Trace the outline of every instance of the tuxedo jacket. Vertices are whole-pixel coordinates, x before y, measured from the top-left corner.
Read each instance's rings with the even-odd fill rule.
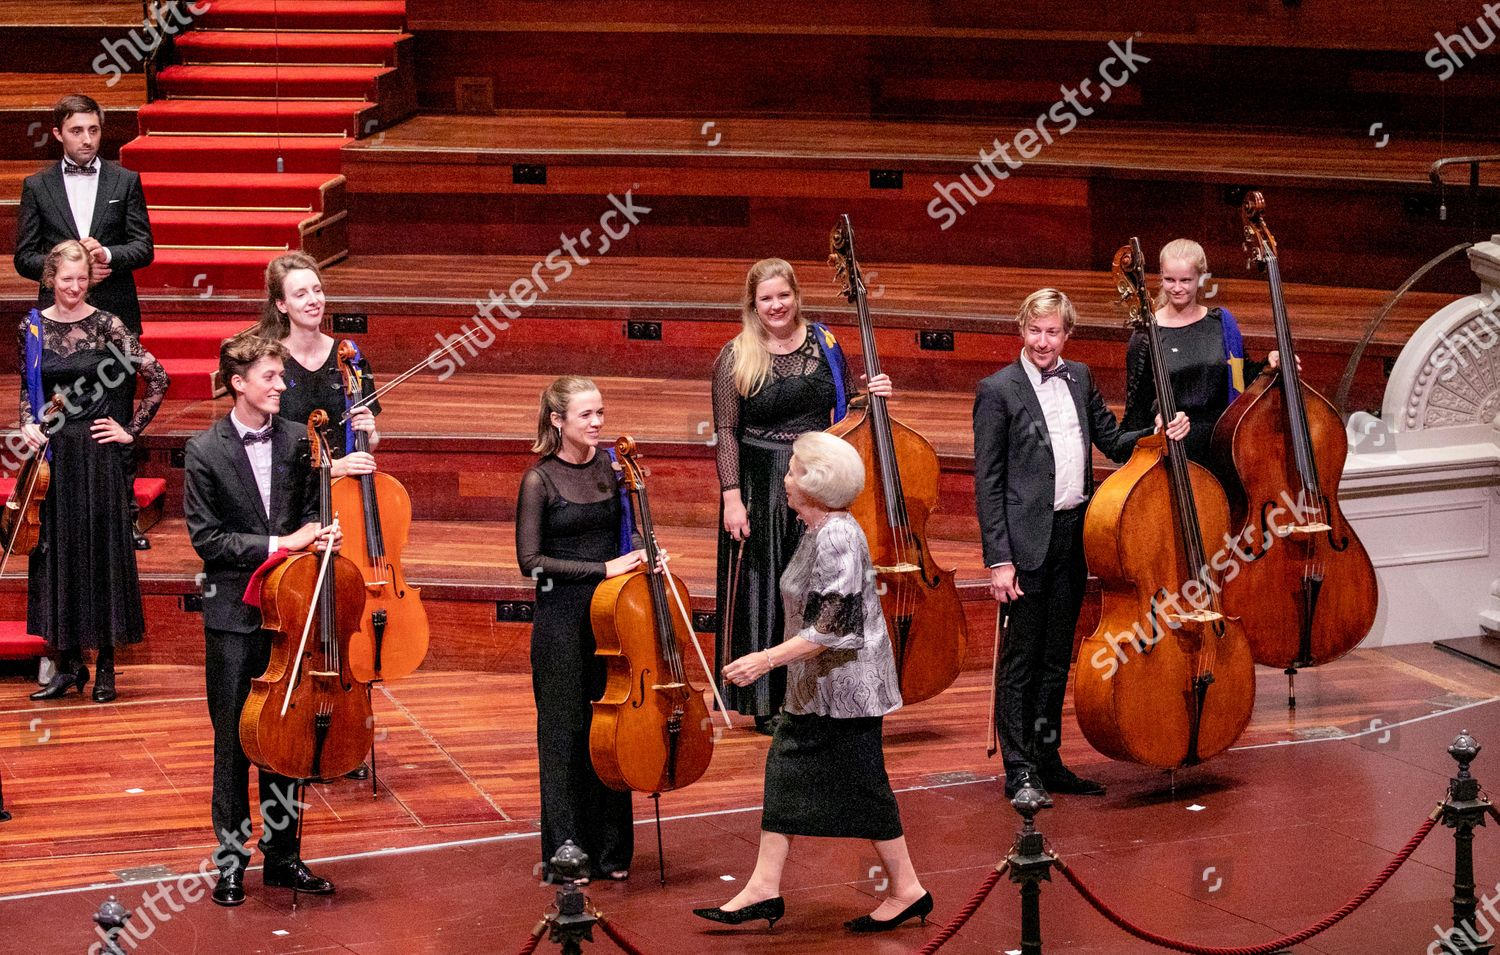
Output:
[[[318,517],[319,505],[317,486],[304,439],[306,429],[279,417],[274,420],[269,518],[264,510],[246,448],[228,415],[186,443],[185,462],[184,510],[192,545],[204,563],[203,608],[205,627],[248,634],[261,628],[260,611],[242,601],[251,573],[268,558],[269,536],[286,536]]]
[[[117,314],[133,334],[141,334],[141,315],[133,272],[152,263],[155,254],[146,204],[139,174],[114,162],[101,160],[97,196],[89,233],[102,245],[110,248],[112,274],[89,290],[89,301],[99,309]],[[61,241],[81,239],[68,200],[60,160],[24,180],[19,210],[14,259],[16,271],[27,279],[40,282],[46,254]],[[54,302],[51,289],[40,288],[37,307],[48,307]]]
[[[1012,561],[1018,570],[1031,571],[1043,565],[1050,543],[1055,485],[1055,470],[1049,431],[1037,394],[1019,360],[980,381],[973,411],[975,446],[975,492],[986,567]],[[1091,444],[1117,462],[1126,461],[1138,439],[1152,430],[1124,431],[1093,383],[1090,370],[1082,362],[1066,361],[1072,380],[1067,382],[1075,405],[1082,435],[1085,497],[1091,496],[1094,489]]]

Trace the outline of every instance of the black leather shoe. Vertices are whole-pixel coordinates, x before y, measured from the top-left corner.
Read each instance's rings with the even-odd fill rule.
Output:
[[[138,551],[142,551],[151,549],[151,543],[140,529],[138,523],[133,523],[132,528],[133,546]]]
[[[87,667],[80,664],[76,671],[66,672],[57,672],[47,686],[29,695],[29,699],[36,701],[56,699],[66,695],[70,688],[76,687],[81,695],[89,676]]]
[[[918,918],[921,924],[925,925],[927,916],[931,913],[934,904],[931,892],[926,892],[923,896],[889,920],[877,920],[868,914],[845,922],[845,927],[851,931],[863,933],[891,931],[912,918]]]
[[[237,868],[221,872],[217,883],[212,894],[212,899],[215,904],[226,907],[232,907],[240,905],[245,901],[245,894],[243,884],[243,870]]]
[[[106,703],[114,701],[117,696],[115,684],[115,672],[112,666],[108,667],[97,667],[95,675],[95,681],[91,696],[95,703]]]
[[[344,779],[357,780],[368,780],[370,776],[370,768],[368,762],[363,762],[358,766],[344,775]]]
[[[1006,799],[1014,799],[1021,789],[1027,786],[1040,792],[1043,798],[1042,807],[1049,808],[1053,807],[1053,802],[1044,783],[1038,774],[1028,771],[1022,771],[1013,778],[1007,777],[1005,785]]]
[[[266,864],[263,870],[263,883],[269,887],[294,889],[300,893],[316,895],[328,895],[334,893],[335,887],[332,883],[311,873],[299,858],[288,863]]]
[[[701,918],[722,924],[737,925],[749,921],[764,919],[768,920],[768,929],[773,928],[776,921],[784,917],[785,911],[784,899],[778,896],[730,911],[715,907],[694,909],[692,913]]]
[[[1044,772],[1040,776],[1047,790],[1054,793],[1080,795],[1104,795],[1107,788],[1102,784],[1092,780],[1081,778],[1065,767],[1060,766],[1055,769]]]

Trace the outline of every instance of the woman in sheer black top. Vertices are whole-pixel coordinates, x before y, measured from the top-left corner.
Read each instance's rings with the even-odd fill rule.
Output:
[[[590,759],[589,740],[593,701],[603,693],[606,673],[596,651],[588,610],[598,582],[640,568],[646,556],[632,529],[622,525],[623,507],[610,457],[597,447],[604,414],[602,396],[590,379],[565,375],[542,392],[535,450],[542,458],[522,477],[516,515],[517,556],[521,572],[536,581],[536,607],[532,627],[531,660],[536,709],[541,803],[542,862],[545,866],[564,841],[571,840],[588,854],[594,875],[620,880],[627,877],[633,851],[631,794],[608,789],[598,778]]]
[[[114,648],[143,640],[144,624],[129,504],[132,492],[117,445],[132,444],[158,411],[169,384],[168,375],[117,316],[91,307],[86,300],[93,263],[79,241],[59,243],[47,256],[42,282],[55,290],[55,304],[41,311],[33,309],[21,323],[20,422],[28,447],[35,450],[50,438],[51,483],[41,510],[40,539],[28,562],[28,631],[47,639],[55,665],[55,677],[31,699],[56,699],[75,686],[81,692],[88,678],[81,651],[97,650],[94,702],[105,703],[116,698]],[[138,373],[147,390],[127,422],[116,420],[117,410],[129,406],[120,389],[134,386]],[[58,393],[65,399],[60,413],[48,414],[46,404]]]
[[[784,259],[765,259],[748,271],[742,307],[742,330],[717,356],[712,384],[718,474],[721,487],[721,529],[718,552],[718,664],[762,650],[781,641],[784,624],[778,582],[801,538],[802,527],[787,504],[784,480],[791,458],[791,445],[802,433],[825,429],[841,417],[856,385],[841,352],[828,329],[804,321],[795,273]],[[785,671],[775,671],[747,687],[737,687],[721,678],[721,688],[728,705],[743,714],[754,715],[758,731],[771,733],[785,693]],[[871,392],[889,397],[892,391],[888,376],[882,374],[869,384]]]

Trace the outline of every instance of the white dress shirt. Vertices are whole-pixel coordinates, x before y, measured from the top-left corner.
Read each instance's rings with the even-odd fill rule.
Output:
[[[97,198],[99,182],[102,171],[102,161],[96,156],[91,165],[95,171],[93,175],[68,175],[64,167],[63,178],[70,210],[80,239],[89,237]],[[106,263],[111,259],[111,253],[105,248]]]
[[[1059,376],[1043,382],[1040,371],[1023,351],[1021,355],[1022,366],[1036,394],[1046,422],[1054,464],[1054,511],[1070,509],[1085,503],[1085,461],[1083,436],[1076,406],[1068,381]],[[1067,365],[1059,356],[1055,367],[1067,369]]]
[[[273,451],[272,442],[258,442],[244,447],[256,481],[263,509],[270,519],[270,501]],[[241,440],[248,434],[259,431],[242,423],[231,409],[230,420]],[[278,536],[269,536],[268,554],[277,550]],[[274,426],[274,417],[270,423]]]

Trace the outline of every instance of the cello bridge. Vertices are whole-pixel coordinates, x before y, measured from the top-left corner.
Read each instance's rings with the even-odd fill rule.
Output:
[[[1321,521],[1312,521],[1304,524],[1294,524],[1276,525],[1273,530],[1277,537],[1284,538],[1294,535],[1301,535],[1308,536],[1322,534],[1332,530],[1331,525]]]
[[[1223,619],[1223,614],[1212,610],[1192,610],[1179,614],[1166,614],[1165,618],[1169,625],[1185,623],[1204,624],[1213,623]]]
[[[680,690],[685,688],[685,684],[681,683],[668,683],[666,684],[653,684],[652,689],[657,691],[676,690]]]
[[[904,573],[908,574],[918,572],[921,568],[917,565],[907,562],[903,562],[895,565],[874,565],[874,569],[877,574],[882,574],[893,573],[891,574]]]

